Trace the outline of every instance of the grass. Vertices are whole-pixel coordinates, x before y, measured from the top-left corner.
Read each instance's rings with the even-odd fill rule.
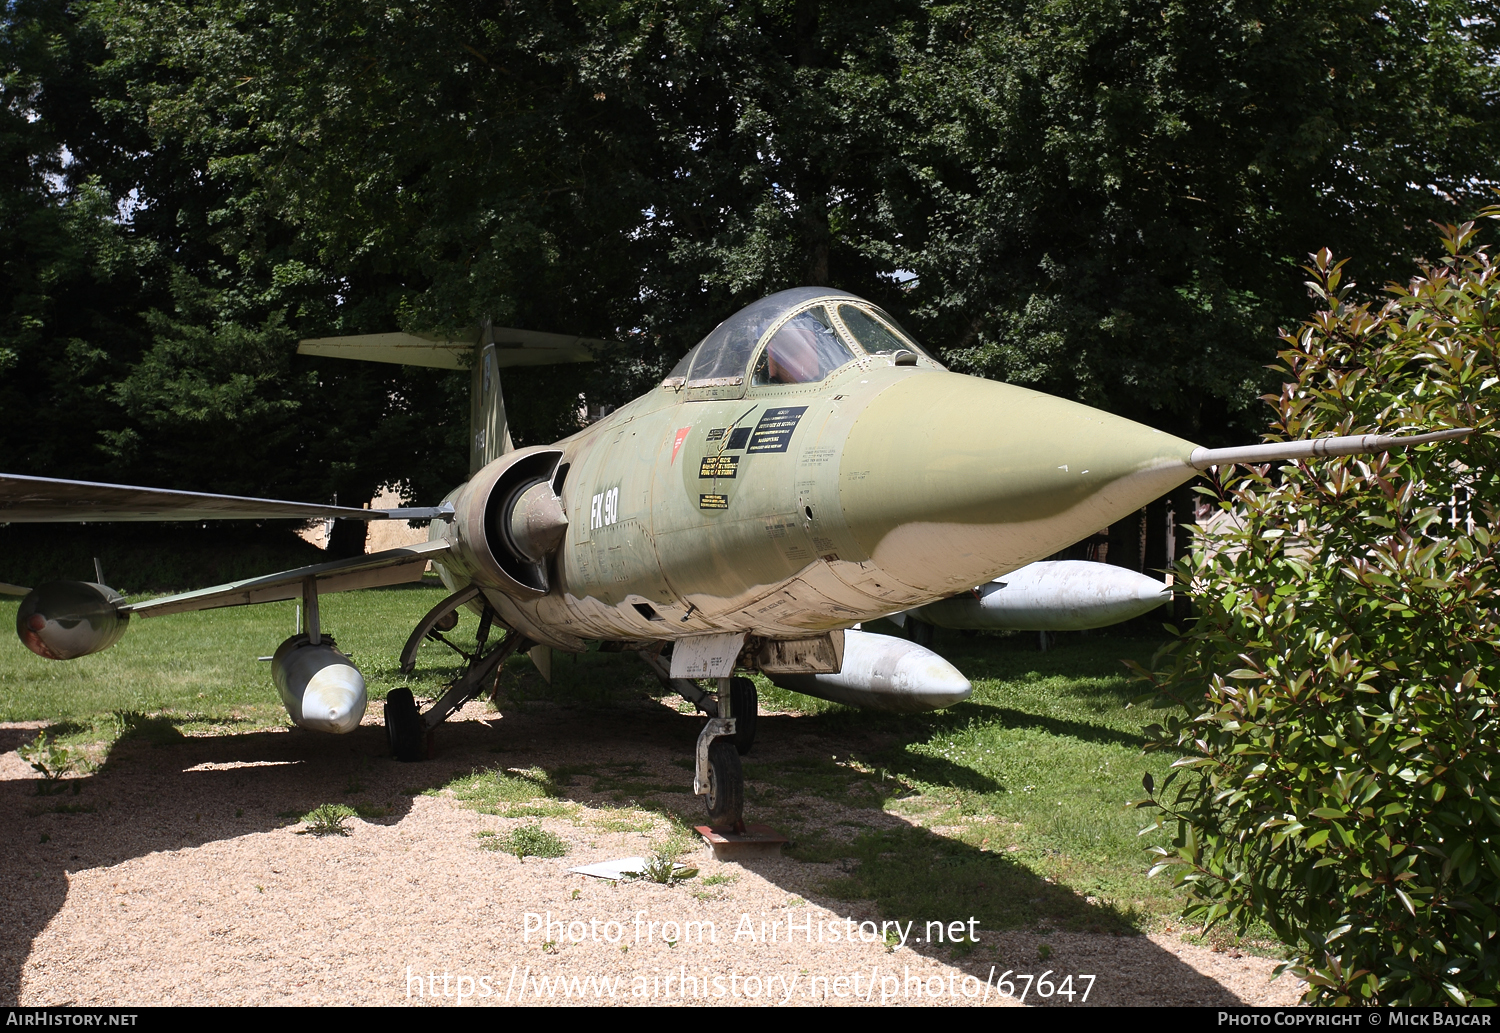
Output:
[[[350,834],[347,824],[356,814],[355,809],[340,804],[324,803],[305,814],[301,819],[307,826],[302,832],[318,836],[325,836],[329,835],[346,836]]]
[[[1179,912],[1183,900],[1164,879],[1148,880],[1144,850],[1161,838],[1136,836],[1145,822],[1125,805],[1140,796],[1140,779],[1147,770],[1161,781],[1173,757],[1142,755],[1139,714],[1125,707],[1135,692],[1119,659],[1147,660],[1155,643],[1105,637],[1074,638],[1046,654],[1033,651],[1031,636],[965,638],[941,632],[937,648],[969,676],[976,687],[970,702],[929,715],[876,715],[827,704],[811,722],[825,742],[850,742],[843,752],[811,755],[773,771],[747,757],[750,799],[758,814],[778,810],[790,825],[808,797],[847,800],[900,815],[909,823],[897,828],[852,828],[844,835],[805,821],[791,852],[807,860],[838,861],[845,872],[824,888],[839,899],[874,899],[890,914],[937,914],[959,907],[980,918],[984,928],[1058,928],[1121,932],[1163,924]],[[943,879],[911,879],[913,870],[942,872]],[[779,699],[763,689],[762,699]]]
[[[295,603],[290,601],[134,620],[122,641],[110,650],[64,663],[34,656],[15,642],[0,650],[0,721],[51,720],[101,726],[114,712],[150,715],[186,732],[273,727],[288,722],[270,682],[269,664],[257,661],[295,631]],[[424,646],[418,673],[408,680],[397,669],[406,630],[446,593],[433,583],[327,596],[320,600],[321,626],[356,663],[365,677],[372,704],[378,704],[392,687],[409,684],[417,695],[429,694],[457,672],[457,656],[435,645]],[[13,627],[19,600],[0,600],[0,627]],[[108,737],[108,729],[96,727],[101,737]]]
[[[576,804],[556,799],[559,792],[555,774],[549,774],[538,767],[527,770],[509,770],[477,769],[442,786],[426,790],[424,795],[441,795],[446,792],[462,805],[481,813],[513,818],[526,817],[539,818],[572,816],[579,810]]]
[[[1036,653],[1034,635],[964,637],[940,630],[936,647],[973,680],[974,698],[946,711],[919,716],[863,712],[779,690],[758,677],[763,710],[794,711],[797,716],[763,718],[763,737],[792,736],[800,746],[772,765],[761,748],[745,757],[749,814],[792,835],[791,856],[835,866],[821,891],[838,900],[872,899],[888,917],[974,914],[985,928],[1089,929],[1124,932],[1175,924],[1184,899],[1163,879],[1147,880],[1147,848],[1161,836],[1136,837],[1144,819],[1126,808],[1148,770],[1160,783],[1173,757],[1142,754],[1140,728],[1148,716],[1126,707],[1135,692],[1120,659],[1148,660],[1156,642],[1112,636],[1068,637],[1048,653]],[[104,760],[110,743],[128,736],[163,750],[195,732],[225,734],[287,723],[261,662],[293,630],[292,602],[136,621],[115,649],[65,664],[41,660],[17,644],[0,649],[0,720],[50,720],[49,739],[87,763]],[[589,819],[601,831],[643,833],[674,852],[691,842],[700,811],[677,813],[684,784],[635,762],[607,758],[568,768],[507,768],[502,742],[495,770],[476,769],[437,790],[482,813],[530,820],[579,816],[571,786],[613,805]],[[365,672],[373,707],[397,684],[428,697],[457,670],[456,656],[426,644],[417,675],[408,682],[395,668],[405,630],[444,595],[442,588],[421,585],[327,596],[322,623]],[[508,711],[538,706],[600,711],[663,695],[657,683],[632,655],[591,652],[555,656],[550,688],[522,656],[508,664],[500,682]],[[0,601],[0,627],[14,623],[15,600]],[[361,779],[351,775],[344,795],[355,795]],[[674,756],[682,775],[692,762]]]
[[[568,845],[558,837],[538,824],[519,826],[503,836],[485,837],[481,839],[481,848],[510,853],[523,860],[529,856],[544,858],[556,858],[564,856],[568,851]]]

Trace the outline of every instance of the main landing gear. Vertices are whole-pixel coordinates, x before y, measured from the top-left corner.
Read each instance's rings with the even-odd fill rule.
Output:
[[[493,685],[506,658],[517,651],[529,648],[533,644],[516,630],[506,629],[500,643],[486,653],[485,648],[492,628],[498,622],[494,611],[486,602],[480,620],[474,652],[469,653],[448,640],[443,633],[457,627],[457,608],[481,596],[478,587],[470,586],[451,595],[433,608],[416,627],[403,649],[400,670],[407,675],[415,668],[417,650],[425,638],[441,642],[465,658],[466,664],[460,675],[448,685],[442,696],[425,711],[420,711],[411,690],[399,687],[388,694],[384,711],[386,729],[392,755],[400,761],[419,761],[427,758],[433,733],[447,718]]]
[[[691,681],[670,676],[668,664],[658,655],[643,650],[640,655],[664,686],[691,702],[709,718],[698,737],[695,752],[694,794],[704,796],[711,826],[716,829],[743,832],[744,777],[740,757],[750,752],[755,740],[758,715],[758,693],[754,682],[747,677],[717,678],[717,692],[710,694]]]

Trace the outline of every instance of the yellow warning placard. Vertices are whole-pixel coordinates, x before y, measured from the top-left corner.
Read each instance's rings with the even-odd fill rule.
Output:
[[[712,455],[703,457],[700,463],[699,479],[735,479],[737,472],[737,465],[740,457],[736,455]]]

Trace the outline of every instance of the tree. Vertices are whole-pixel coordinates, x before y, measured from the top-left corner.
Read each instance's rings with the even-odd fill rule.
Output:
[[[13,194],[20,209],[63,205],[97,182],[105,237],[129,244],[131,291],[99,298],[122,333],[64,331],[63,309],[49,310],[21,393],[66,410],[67,391],[38,379],[74,348],[99,357],[92,424],[109,432],[62,450],[65,471],[38,446],[36,470],[89,474],[102,463],[148,480],[239,490],[242,481],[308,498],[361,494],[380,481],[400,480],[427,499],[462,474],[460,379],[415,371],[346,368],[293,355],[297,336],[498,324],[615,338],[626,346],[596,365],[507,375],[517,436],[539,442],[576,429],[579,398],[612,406],[634,396],[733,309],[773,290],[815,282],[852,290],[884,304],[956,367],[1076,398],[1212,444],[1244,439],[1252,427],[1272,330],[1306,314],[1292,258],[1323,244],[1375,258],[1361,275],[1381,276],[1411,258],[1426,218],[1461,219],[1495,171],[1498,30],[1491,0],[1307,5],[1265,0],[1228,4],[977,2],[762,0],[675,5],[618,0],[547,6],[427,0],[49,0],[25,0],[8,24],[20,106],[43,116],[23,129],[63,183]],[[239,434],[239,471],[212,461]]]

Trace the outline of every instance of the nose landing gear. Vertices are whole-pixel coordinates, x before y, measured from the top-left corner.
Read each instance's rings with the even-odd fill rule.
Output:
[[[729,738],[715,738],[709,745],[707,754],[708,782],[705,800],[710,822],[714,828],[731,828],[743,832],[743,774],[739,755]]]
[[[695,794],[704,796],[712,828],[743,833],[744,781],[740,755],[748,751],[754,740],[757,703],[754,683],[746,678],[718,678],[717,715],[706,722],[697,742],[694,787]]]

